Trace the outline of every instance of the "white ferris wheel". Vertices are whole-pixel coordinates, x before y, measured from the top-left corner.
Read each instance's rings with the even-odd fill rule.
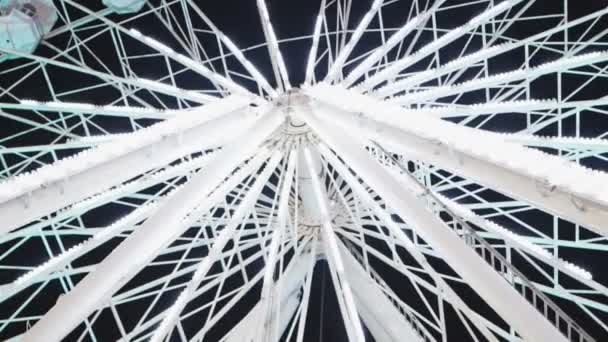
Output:
[[[600,342],[608,338],[608,279],[605,274],[608,248],[608,150],[608,7],[604,1],[476,0],[320,0],[307,35],[284,37],[264,0],[251,1],[256,26],[248,29],[264,35],[263,43],[237,40],[206,9],[208,2],[191,0],[0,0],[0,340],[31,342],[51,341],[307,341],[316,269],[323,264],[340,310],[326,325],[342,327],[349,340],[439,342],[457,341]],[[295,45],[306,47],[304,57],[285,52]],[[292,60],[306,60],[297,76]]]

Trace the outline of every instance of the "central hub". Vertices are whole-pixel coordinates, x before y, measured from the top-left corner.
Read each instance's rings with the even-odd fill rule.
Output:
[[[293,88],[275,100],[275,105],[285,113],[287,122],[284,133],[289,137],[298,136],[304,137],[306,142],[299,147],[297,152],[298,164],[298,191],[299,203],[298,208],[294,208],[300,216],[299,219],[302,226],[310,228],[319,227],[322,223],[323,219],[319,201],[313,187],[312,177],[318,177],[321,183],[325,184],[323,175],[325,174],[321,157],[315,148],[310,148],[312,167],[315,171],[311,175],[311,169],[304,153],[304,148],[313,146],[315,139],[311,138],[312,133],[309,126],[303,121],[299,117],[296,113],[310,110],[310,98],[300,88]],[[334,205],[332,205],[333,201],[328,201],[328,210],[332,216],[335,210]],[[326,189],[323,188],[324,196],[327,196]]]
[[[286,134],[291,135],[304,135],[310,132],[310,128],[293,113],[304,110],[307,110],[309,105],[310,99],[307,95],[298,88],[293,88],[275,100],[276,107],[282,108],[287,118],[287,125],[285,131]]]
[[[294,87],[280,96],[276,98],[275,103],[278,107],[291,107],[304,106],[309,105],[310,99],[300,88]]]

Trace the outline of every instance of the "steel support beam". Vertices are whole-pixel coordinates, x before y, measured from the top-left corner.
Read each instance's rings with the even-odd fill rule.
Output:
[[[364,136],[388,146],[395,152],[436,165],[464,177],[518,199],[525,201],[542,209],[589,228],[602,235],[608,235],[608,202],[605,191],[608,181],[608,174],[589,170],[568,161],[506,141],[503,136],[494,133],[478,131],[437,119],[420,117],[414,119],[401,115],[401,109],[350,91],[329,86],[323,86],[318,89],[311,89],[310,93],[336,110],[331,111],[332,120],[355,131],[360,136]],[[334,100],[332,96],[348,96],[348,108]]]
[[[0,235],[9,232],[45,215],[104,191],[155,168],[164,166],[185,155],[217,146],[249,129],[256,119],[255,115],[243,109],[248,105],[247,99],[232,97],[203,107],[198,111],[160,123],[148,129],[128,135],[119,140],[45,167],[30,174],[21,176],[0,185],[0,198],[4,195],[8,198],[0,203],[0,216],[2,220],[0,227]]]
[[[0,103],[0,110],[26,110],[46,112],[77,113],[81,113],[87,115],[117,117],[124,117],[138,119],[154,119],[163,120],[179,114],[186,110],[166,110],[146,107],[130,106],[108,105],[97,105],[85,103],[63,102],[58,101],[48,102],[43,102],[31,100],[22,100],[18,103]],[[192,110],[201,110],[198,107]]]
[[[305,278],[310,268],[310,263],[314,262],[315,256],[308,253],[299,256],[281,277],[272,290],[271,297],[280,299],[279,332],[279,338],[284,332],[296,311],[297,307],[300,302],[300,289],[304,283]],[[224,342],[250,342],[255,341],[254,337],[256,332],[260,330],[261,320],[267,317],[264,313],[264,304],[261,300],[240,323],[225,337]],[[267,324],[270,329],[274,330],[271,324]],[[274,317],[276,313],[273,311],[270,317]],[[274,320],[270,320],[265,323],[272,323]],[[281,289],[280,294],[278,289]]]
[[[301,113],[302,118],[320,137],[326,143],[344,159],[356,173],[384,199],[411,226],[442,255],[445,261],[502,317],[522,336],[529,341],[556,341],[567,342],[566,338],[556,329],[479,256],[427,209],[416,195],[406,189],[366,153],[364,142],[354,136],[345,137],[344,129],[337,126],[327,119],[334,116],[334,111],[315,109],[315,114],[308,112]],[[346,144],[345,139],[354,143]],[[327,120],[319,120],[320,116]]]
[[[311,84],[315,75],[315,68],[316,66],[318,49],[321,36],[321,32],[323,24],[325,18],[326,0],[322,0],[315,24],[312,41],[311,47],[308,58],[305,76],[305,84]]]
[[[61,298],[57,303],[23,338],[24,342],[48,340],[59,341],[71,331],[101,303],[109,298],[139,270],[145,266],[156,254],[189,227],[189,223],[184,218],[195,210],[203,212],[209,209],[233,188],[221,185],[226,183],[225,178],[247,159],[256,152],[261,144],[283,123],[284,117],[279,113],[274,111],[259,119],[257,123],[249,130],[244,140],[239,141],[227,147],[213,165],[203,174],[199,174],[190,181],[187,187],[182,188],[158,211],[151,217],[135,232],[120,245],[70,292]],[[208,196],[203,203],[200,202]]]
[[[452,72],[457,71],[480,62],[514,50],[530,44],[545,40],[552,36],[566,31],[570,29],[599,18],[608,13],[608,8],[606,8],[589,14],[574,20],[567,20],[552,28],[527,38],[513,42],[495,45],[464,56],[459,57],[441,65],[436,68],[432,68],[395,81],[385,87],[378,89],[376,93],[382,96],[387,96],[392,93],[391,88],[399,88],[404,89],[411,88],[430,80],[436,79]],[[380,73],[373,75],[369,80],[377,79],[363,84],[358,89],[365,90],[369,90],[380,82],[377,78]],[[394,71],[389,74],[394,74],[397,70]]]

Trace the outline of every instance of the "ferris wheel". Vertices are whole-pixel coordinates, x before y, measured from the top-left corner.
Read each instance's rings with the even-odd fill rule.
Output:
[[[286,36],[277,28],[275,12],[264,0],[252,1],[254,12],[244,10],[258,26],[247,29],[264,41],[246,41],[228,33],[242,19],[213,17],[208,2],[191,0],[0,0],[0,340],[29,342],[52,341],[310,341],[312,289],[322,263],[340,311],[327,325],[342,327],[349,341],[395,341],[440,342],[458,341],[599,342],[608,339],[608,276],[604,270],[608,254],[608,155],[608,5],[568,1],[514,0],[320,0],[305,35]]]

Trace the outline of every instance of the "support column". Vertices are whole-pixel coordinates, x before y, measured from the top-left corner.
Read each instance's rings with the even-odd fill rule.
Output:
[[[303,223],[307,225],[321,225],[321,217],[319,205],[316,199],[312,184],[312,178],[316,174],[311,174],[306,161],[303,148],[298,149],[298,175],[299,195],[301,199],[302,207],[302,212],[305,216],[300,218],[303,219]],[[311,161],[314,165],[315,170],[321,170],[321,161],[318,155],[312,156]]]

